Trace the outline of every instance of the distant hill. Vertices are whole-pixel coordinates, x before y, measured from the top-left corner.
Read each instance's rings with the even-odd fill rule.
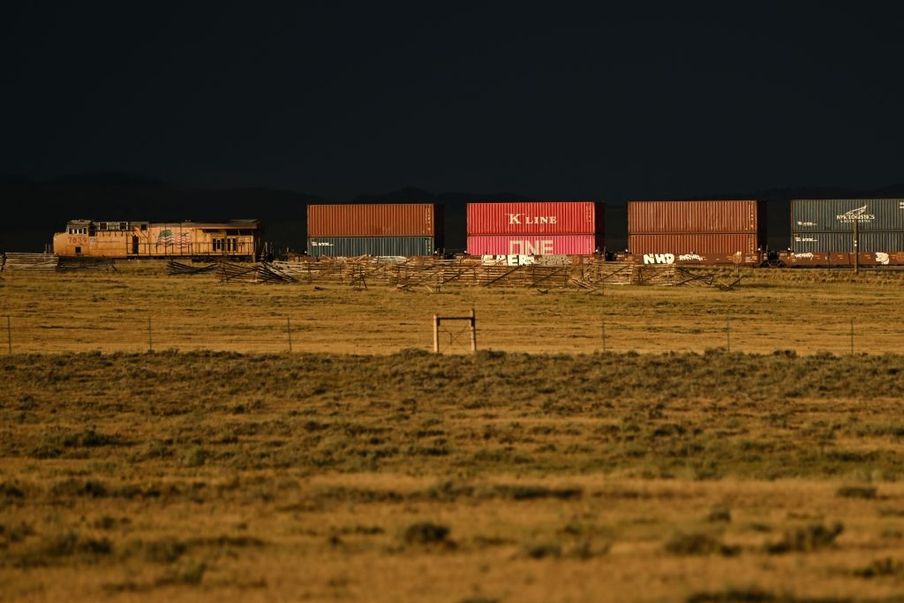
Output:
[[[52,233],[61,230],[67,221],[74,218],[105,220],[195,221],[240,218],[259,218],[265,223],[266,238],[278,248],[305,249],[306,209],[308,203],[341,202],[372,203],[397,202],[433,202],[445,206],[446,248],[459,250],[465,248],[465,208],[467,203],[478,200],[529,200],[531,196],[509,192],[481,193],[458,192],[436,193],[409,187],[390,192],[361,194],[351,199],[333,200],[301,192],[267,188],[207,189],[182,187],[136,175],[113,173],[71,175],[45,181],[35,181],[19,176],[0,177],[0,197],[3,201],[7,219],[0,224],[0,251],[40,251],[51,241]],[[770,189],[745,193],[711,194],[696,198],[736,198],[759,199],[767,203],[767,229],[770,248],[788,247],[790,229],[789,202],[791,198],[824,197],[904,197],[904,183],[870,190],[809,187]],[[609,249],[624,249],[626,245],[626,199],[606,199],[606,238]]]

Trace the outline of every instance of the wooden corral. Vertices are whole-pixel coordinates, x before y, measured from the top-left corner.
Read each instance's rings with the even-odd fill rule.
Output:
[[[58,264],[58,258],[50,254],[36,253],[12,252],[5,252],[0,259],[0,267],[4,271],[56,271]]]
[[[256,258],[261,244],[261,224],[255,220],[240,220],[218,223],[197,223],[193,222],[161,223],[120,221],[116,222],[98,222],[91,220],[72,220],[67,225],[66,231],[55,233],[53,239],[54,256],[63,257],[85,257],[122,259],[133,258],[200,257]]]
[[[628,262],[613,262],[590,256],[550,256],[533,258],[524,263],[513,263],[511,259],[470,257],[447,259],[425,257],[411,258],[319,258],[301,257],[288,261],[278,261],[247,268],[221,263],[218,269],[222,280],[250,280],[260,282],[287,282],[344,284],[360,289],[372,284],[389,285],[404,291],[425,290],[436,292],[447,286],[496,287],[514,287],[544,289],[565,288],[595,290],[610,285],[680,285],[721,286],[712,274],[701,274],[674,266],[646,266]],[[186,274],[209,271],[215,268],[192,269],[181,265],[172,267],[171,274]],[[739,279],[730,286],[738,285]]]

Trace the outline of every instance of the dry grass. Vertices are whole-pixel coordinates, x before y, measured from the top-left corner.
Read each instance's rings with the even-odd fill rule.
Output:
[[[405,293],[381,286],[358,292],[344,286],[221,284],[213,275],[166,277],[160,264],[121,264],[119,274],[49,274],[5,273],[0,286],[0,350],[5,344],[5,316],[12,316],[14,350],[21,352],[101,351],[146,351],[148,317],[152,318],[154,349],[211,349],[242,352],[279,352],[287,350],[286,319],[291,318],[295,351],[378,354],[409,348],[430,349],[433,313],[460,314],[472,307],[477,309],[480,347],[509,351],[557,353],[592,352],[602,348],[602,324],[604,318],[608,351],[701,351],[726,345],[726,318],[730,319],[732,349],[758,353],[790,348],[802,354],[823,352],[846,353],[850,348],[850,318],[855,319],[857,351],[904,353],[904,325],[893,319],[904,298],[904,273],[870,273],[855,277],[845,272],[749,270],[740,289],[733,291],[680,287],[610,287],[601,292],[551,290],[546,293],[525,289],[483,289],[449,286],[441,293]],[[467,338],[443,335],[443,345],[454,351],[467,350]]]
[[[575,601],[866,601],[895,601],[904,580],[904,427],[901,421],[904,361],[902,356],[670,355],[615,354],[542,356],[497,353],[444,357],[413,351],[385,356],[199,353],[14,355],[0,359],[4,383],[0,416],[0,597],[14,601],[129,600]]]

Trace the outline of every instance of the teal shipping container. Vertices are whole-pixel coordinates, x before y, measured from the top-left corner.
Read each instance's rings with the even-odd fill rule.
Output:
[[[859,222],[859,231],[904,231],[904,199],[896,198],[885,198],[873,199],[864,198],[860,199],[791,199],[791,233],[818,232],[852,232],[855,221]]]
[[[433,256],[435,249],[435,239],[431,237],[309,237],[307,244],[308,255],[313,256],[346,257],[369,256]]]

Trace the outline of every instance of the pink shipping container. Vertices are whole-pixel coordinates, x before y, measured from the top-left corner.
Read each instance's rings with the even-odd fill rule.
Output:
[[[656,253],[665,254],[697,254],[703,256],[723,256],[737,253],[752,254],[757,251],[758,243],[757,234],[729,233],[707,234],[628,234],[628,248],[631,254],[635,255]]]
[[[704,201],[628,201],[628,234],[679,233],[756,233],[762,228],[761,219],[761,204],[752,200],[708,200]]]
[[[592,235],[522,235],[518,236],[504,235],[476,235],[467,237],[467,251],[469,255],[590,255],[596,251],[596,238]]]
[[[311,205],[307,206],[307,237],[407,236],[442,237],[442,208],[428,203],[426,204],[345,204]]]
[[[602,224],[603,212],[602,205],[591,201],[543,201],[539,202],[485,202],[469,203],[467,207],[467,235],[540,234],[591,234],[603,232]]]

